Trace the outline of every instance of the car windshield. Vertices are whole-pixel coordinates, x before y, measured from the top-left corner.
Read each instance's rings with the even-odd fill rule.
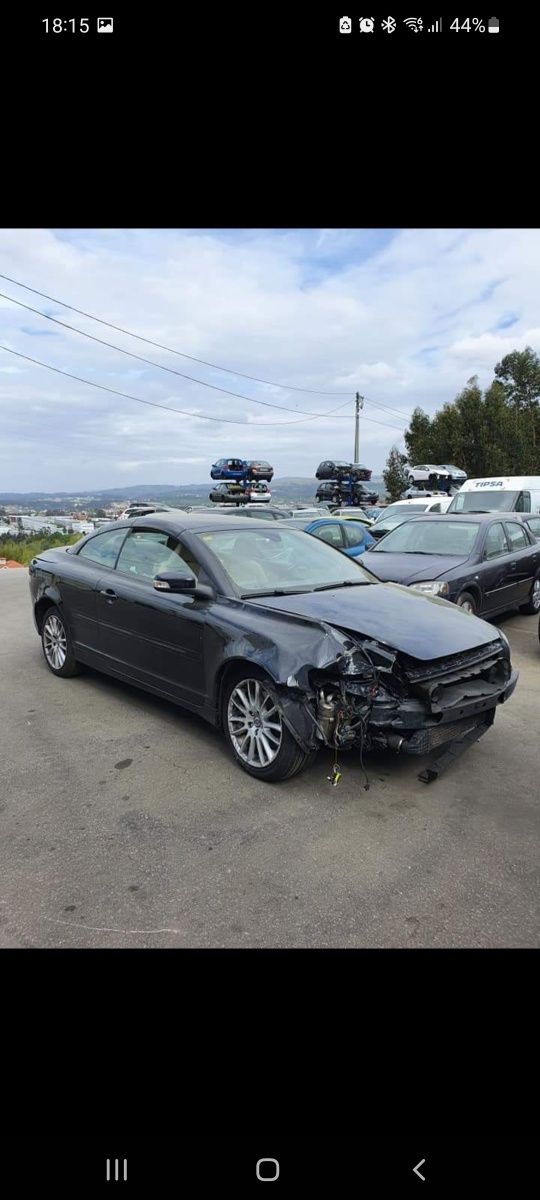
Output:
[[[429,519],[423,520],[419,519],[404,523],[389,533],[375,546],[370,548],[370,553],[403,553],[452,556],[468,556],[472,551],[476,541],[480,527],[478,523]]]
[[[390,504],[388,509],[384,509],[384,511],[371,526],[372,529],[394,529],[404,521],[408,521],[409,516],[413,516],[418,512],[425,512],[427,508],[427,501],[423,504]]]
[[[517,491],[510,492],[497,489],[493,490],[460,491],[453,499],[449,511],[453,512],[494,511],[512,511],[519,495]]]
[[[204,544],[211,550],[227,573],[235,588],[244,596],[283,594],[335,587],[378,583],[371,573],[333,547],[298,530],[281,527],[277,528],[206,532],[199,535]]]

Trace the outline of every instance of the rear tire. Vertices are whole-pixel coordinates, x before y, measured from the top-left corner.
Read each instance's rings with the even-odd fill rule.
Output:
[[[462,608],[472,615],[477,615],[478,606],[475,597],[470,593],[463,591],[458,597],[456,601],[457,606]]]
[[[519,610],[522,614],[529,615],[538,615],[540,612],[540,572],[538,572],[533,581],[530,600],[527,603],[520,606]]]
[[[317,751],[304,751],[295,740],[285,724],[268,688],[271,684],[263,671],[246,663],[245,668],[240,668],[228,677],[224,688],[222,706],[222,725],[226,740],[239,766],[252,776],[267,782],[279,782],[291,778],[302,770]]]
[[[53,674],[60,677],[71,677],[80,673],[81,668],[75,658],[71,639],[64,616],[58,607],[52,605],[44,615],[41,634],[43,651],[46,663]]]

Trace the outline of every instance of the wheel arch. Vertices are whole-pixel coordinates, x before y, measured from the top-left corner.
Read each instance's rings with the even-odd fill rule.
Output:
[[[60,609],[65,620],[66,619],[62,604],[60,593],[53,587],[49,587],[36,601],[34,605],[34,616],[37,629],[40,635],[42,634],[43,621],[45,614],[50,607],[54,606]]]
[[[480,608],[482,605],[483,597],[482,590],[479,583],[476,581],[472,581],[461,586],[460,585],[456,598],[456,604],[459,597],[464,593],[468,593],[472,595]]]
[[[229,657],[221,664],[214,678],[214,690],[217,724],[220,728],[222,724],[222,713],[224,689],[229,678],[239,670],[255,668],[263,673],[274,687],[279,687],[278,682],[266,665],[260,662],[257,657],[247,658],[239,655]]]

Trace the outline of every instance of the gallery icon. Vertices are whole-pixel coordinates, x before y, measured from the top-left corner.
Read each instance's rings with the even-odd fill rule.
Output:
[[[340,18],[339,25],[339,29],[340,33],[345,34],[350,34],[352,30],[352,23],[351,18],[345,16]]]
[[[375,18],[372,17],[368,18],[360,18],[359,23],[360,33],[373,33],[374,31]]]
[[[110,18],[97,18],[97,33],[113,33],[113,17]]]

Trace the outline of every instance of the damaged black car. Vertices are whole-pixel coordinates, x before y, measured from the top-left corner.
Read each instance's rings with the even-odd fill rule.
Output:
[[[30,587],[34,618],[48,667],[57,677],[72,677],[88,665],[190,709],[221,729],[238,764],[251,775],[271,782],[294,776],[322,746],[363,754],[373,749],[418,755],[440,754],[420,775],[427,783],[492,725],[497,706],[505,702],[516,687],[517,671],[511,668],[509,643],[502,632],[439,598],[377,580],[368,570],[325,543],[280,523],[265,523],[205,514],[198,516],[174,510],[118,522],[84,538],[72,547],[44,551],[30,564]]]

